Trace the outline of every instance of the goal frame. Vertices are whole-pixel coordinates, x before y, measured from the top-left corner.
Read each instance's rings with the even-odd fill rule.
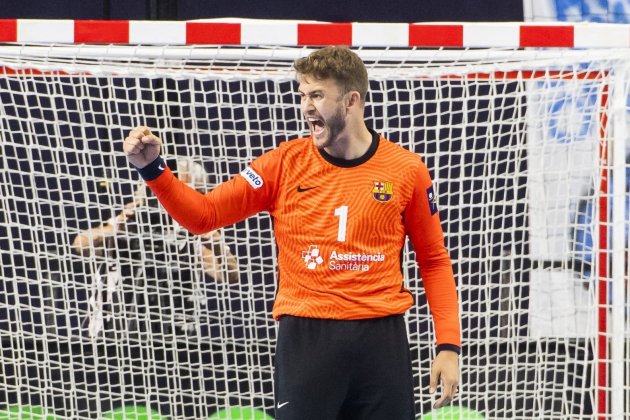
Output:
[[[181,22],[169,21],[103,21],[2,19],[0,26],[0,50],[18,56],[28,50],[37,55],[53,56],[58,48],[63,56],[79,53],[96,58],[111,45],[117,45],[110,50],[115,56],[132,59],[157,53],[157,58],[164,60],[179,58],[202,58],[208,48],[229,55],[236,49],[247,54],[249,46],[272,45],[291,47],[314,47],[333,44],[362,48],[367,55],[394,57],[410,53],[400,48],[415,47],[421,49],[411,53],[421,55],[423,48],[440,49],[457,57],[459,48],[476,48],[523,49],[525,55],[530,48],[543,55],[538,49],[595,49],[630,48],[630,25],[619,24],[569,23],[537,24],[517,22],[481,23],[442,22],[438,23],[336,23],[305,21],[222,19]],[[604,86],[600,107],[604,110],[599,114],[600,152],[600,175],[598,213],[598,231],[595,236],[597,255],[598,334],[597,339],[597,408],[600,419],[623,413],[623,340],[614,340],[615,336],[623,335],[624,305],[623,301],[625,268],[623,261],[626,250],[624,232],[619,229],[609,232],[609,224],[623,224],[625,179],[624,145],[627,134],[621,112],[606,112],[624,106],[626,99],[621,95],[608,97],[609,86]],[[33,69],[30,65],[23,68],[0,68],[0,74],[51,74],[45,66]],[[613,177],[613,200],[609,199],[609,168],[622,175]],[[495,78],[495,74],[481,72],[473,75],[477,78]],[[611,119],[616,121],[614,133],[609,133],[608,124]],[[535,81],[537,74],[533,71],[521,76]],[[183,49],[178,47],[200,45],[199,49]],[[611,332],[609,316],[615,319]],[[607,300],[612,287],[612,304]],[[75,71],[81,72],[80,62]],[[564,78],[561,72],[555,77]],[[575,73],[565,76],[575,78]],[[221,46],[230,47],[221,51]],[[447,77],[462,77],[456,74]],[[549,72],[539,74],[549,76]]]

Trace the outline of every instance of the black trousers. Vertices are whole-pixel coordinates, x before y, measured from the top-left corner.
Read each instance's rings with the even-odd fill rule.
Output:
[[[402,315],[381,318],[349,321],[313,319],[284,316],[280,318],[275,363],[275,419],[281,420],[415,420],[413,386],[410,352],[404,319]]]

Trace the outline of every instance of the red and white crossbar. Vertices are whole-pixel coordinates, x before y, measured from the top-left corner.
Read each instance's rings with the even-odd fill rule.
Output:
[[[65,20],[0,19],[0,43],[60,43],[182,45],[205,44],[236,45],[278,45],[289,46],[346,45],[356,47],[431,47],[488,48],[492,47],[519,48],[533,47],[560,48],[630,48],[630,24],[578,23],[567,23],[537,24],[518,22],[477,22],[473,23],[451,22],[429,23],[332,23],[312,21],[221,19],[197,21]]]

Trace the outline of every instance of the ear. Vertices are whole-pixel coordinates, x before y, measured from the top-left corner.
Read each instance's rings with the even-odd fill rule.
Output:
[[[351,91],[347,93],[346,105],[349,109],[349,107],[360,106],[361,102],[360,99],[360,95],[358,91]]]

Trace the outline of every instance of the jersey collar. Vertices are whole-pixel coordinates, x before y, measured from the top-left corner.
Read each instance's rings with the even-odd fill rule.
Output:
[[[338,158],[334,157],[329,154],[323,149],[318,149],[318,151],[323,158],[328,162],[334,165],[339,167],[348,168],[358,166],[368,161],[376,152],[378,147],[379,141],[379,136],[373,129],[368,129],[372,135],[372,140],[371,144],[369,148],[364,155],[354,159],[348,159]]]

